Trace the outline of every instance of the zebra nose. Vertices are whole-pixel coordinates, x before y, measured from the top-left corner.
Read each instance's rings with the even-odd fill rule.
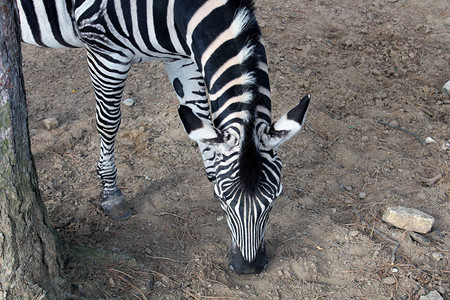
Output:
[[[266,254],[265,247],[263,242],[258,250],[256,257],[252,262],[249,262],[244,259],[241,252],[237,246],[232,247],[231,252],[231,256],[230,267],[235,273],[240,274],[257,274],[262,272],[267,267],[268,261],[266,258]],[[235,247],[238,249],[233,249]]]

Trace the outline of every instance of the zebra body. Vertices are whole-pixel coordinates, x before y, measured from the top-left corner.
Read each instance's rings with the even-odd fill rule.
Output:
[[[230,266],[238,273],[259,273],[266,265],[264,235],[269,213],[275,199],[282,192],[281,177],[281,163],[277,155],[278,146],[301,129],[309,102],[309,96],[305,97],[299,104],[275,123],[271,121],[270,89],[265,51],[253,10],[253,3],[248,0],[93,0],[18,0],[23,41],[45,47],[86,47],[88,65],[95,93],[97,128],[101,138],[101,149],[97,170],[103,184],[102,206],[106,213],[116,219],[126,219],[132,214],[125,206],[125,199],[116,182],[117,170],[114,161],[114,144],[121,118],[120,107],[122,92],[131,66],[135,63],[155,59],[163,60],[166,71],[180,102],[179,113],[186,132],[198,143],[203,158],[208,179],[215,182],[214,191],[227,215],[227,221],[232,234],[231,261]]]

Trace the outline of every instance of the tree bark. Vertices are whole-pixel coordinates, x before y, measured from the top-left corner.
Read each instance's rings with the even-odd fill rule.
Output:
[[[49,223],[47,213],[39,192],[37,178],[34,161],[31,153],[28,126],[27,111],[23,81],[19,22],[15,0],[0,0],[0,299],[65,299],[61,290],[63,281],[62,270],[64,257],[66,252],[66,245]]]

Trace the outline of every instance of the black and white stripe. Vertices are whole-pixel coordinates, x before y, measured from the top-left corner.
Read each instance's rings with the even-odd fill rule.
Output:
[[[255,258],[263,240],[269,212],[274,200],[281,191],[281,164],[276,154],[276,148],[300,129],[303,121],[304,111],[301,120],[288,114],[283,122],[271,125],[270,91],[265,51],[253,10],[253,3],[248,0],[154,0],[18,0],[23,41],[45,47],[87,47],[88,64],[96,99],[97,127],[101,137],[101,151],[97,169],[104,186],[103,204],[121,202],[124,198],[117,185],[116,178],[117,171],[114,161],[114,143],[120,123],[120,102],[126,79],[133,63],[155,59],[162,60],[181,104],[180,115],[187,132],[199,145],[203,157],[208,178],[216,182],[215,190],[227,215],[228,224],[234,241],[246,262],[252,262]]]

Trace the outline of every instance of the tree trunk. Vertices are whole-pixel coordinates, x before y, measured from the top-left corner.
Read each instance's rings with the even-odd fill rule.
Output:
[[[21,65],[20,34],[18,14],[14,0],[0,0],[0,299],[65,299],[60,288],[63,281],[62,276],[63,256],[66,251],[66,246],[55,230],[50,226],[46,210],[39,193],[37,178],[34,161],[30,149],[28,126],[27,111]]]

